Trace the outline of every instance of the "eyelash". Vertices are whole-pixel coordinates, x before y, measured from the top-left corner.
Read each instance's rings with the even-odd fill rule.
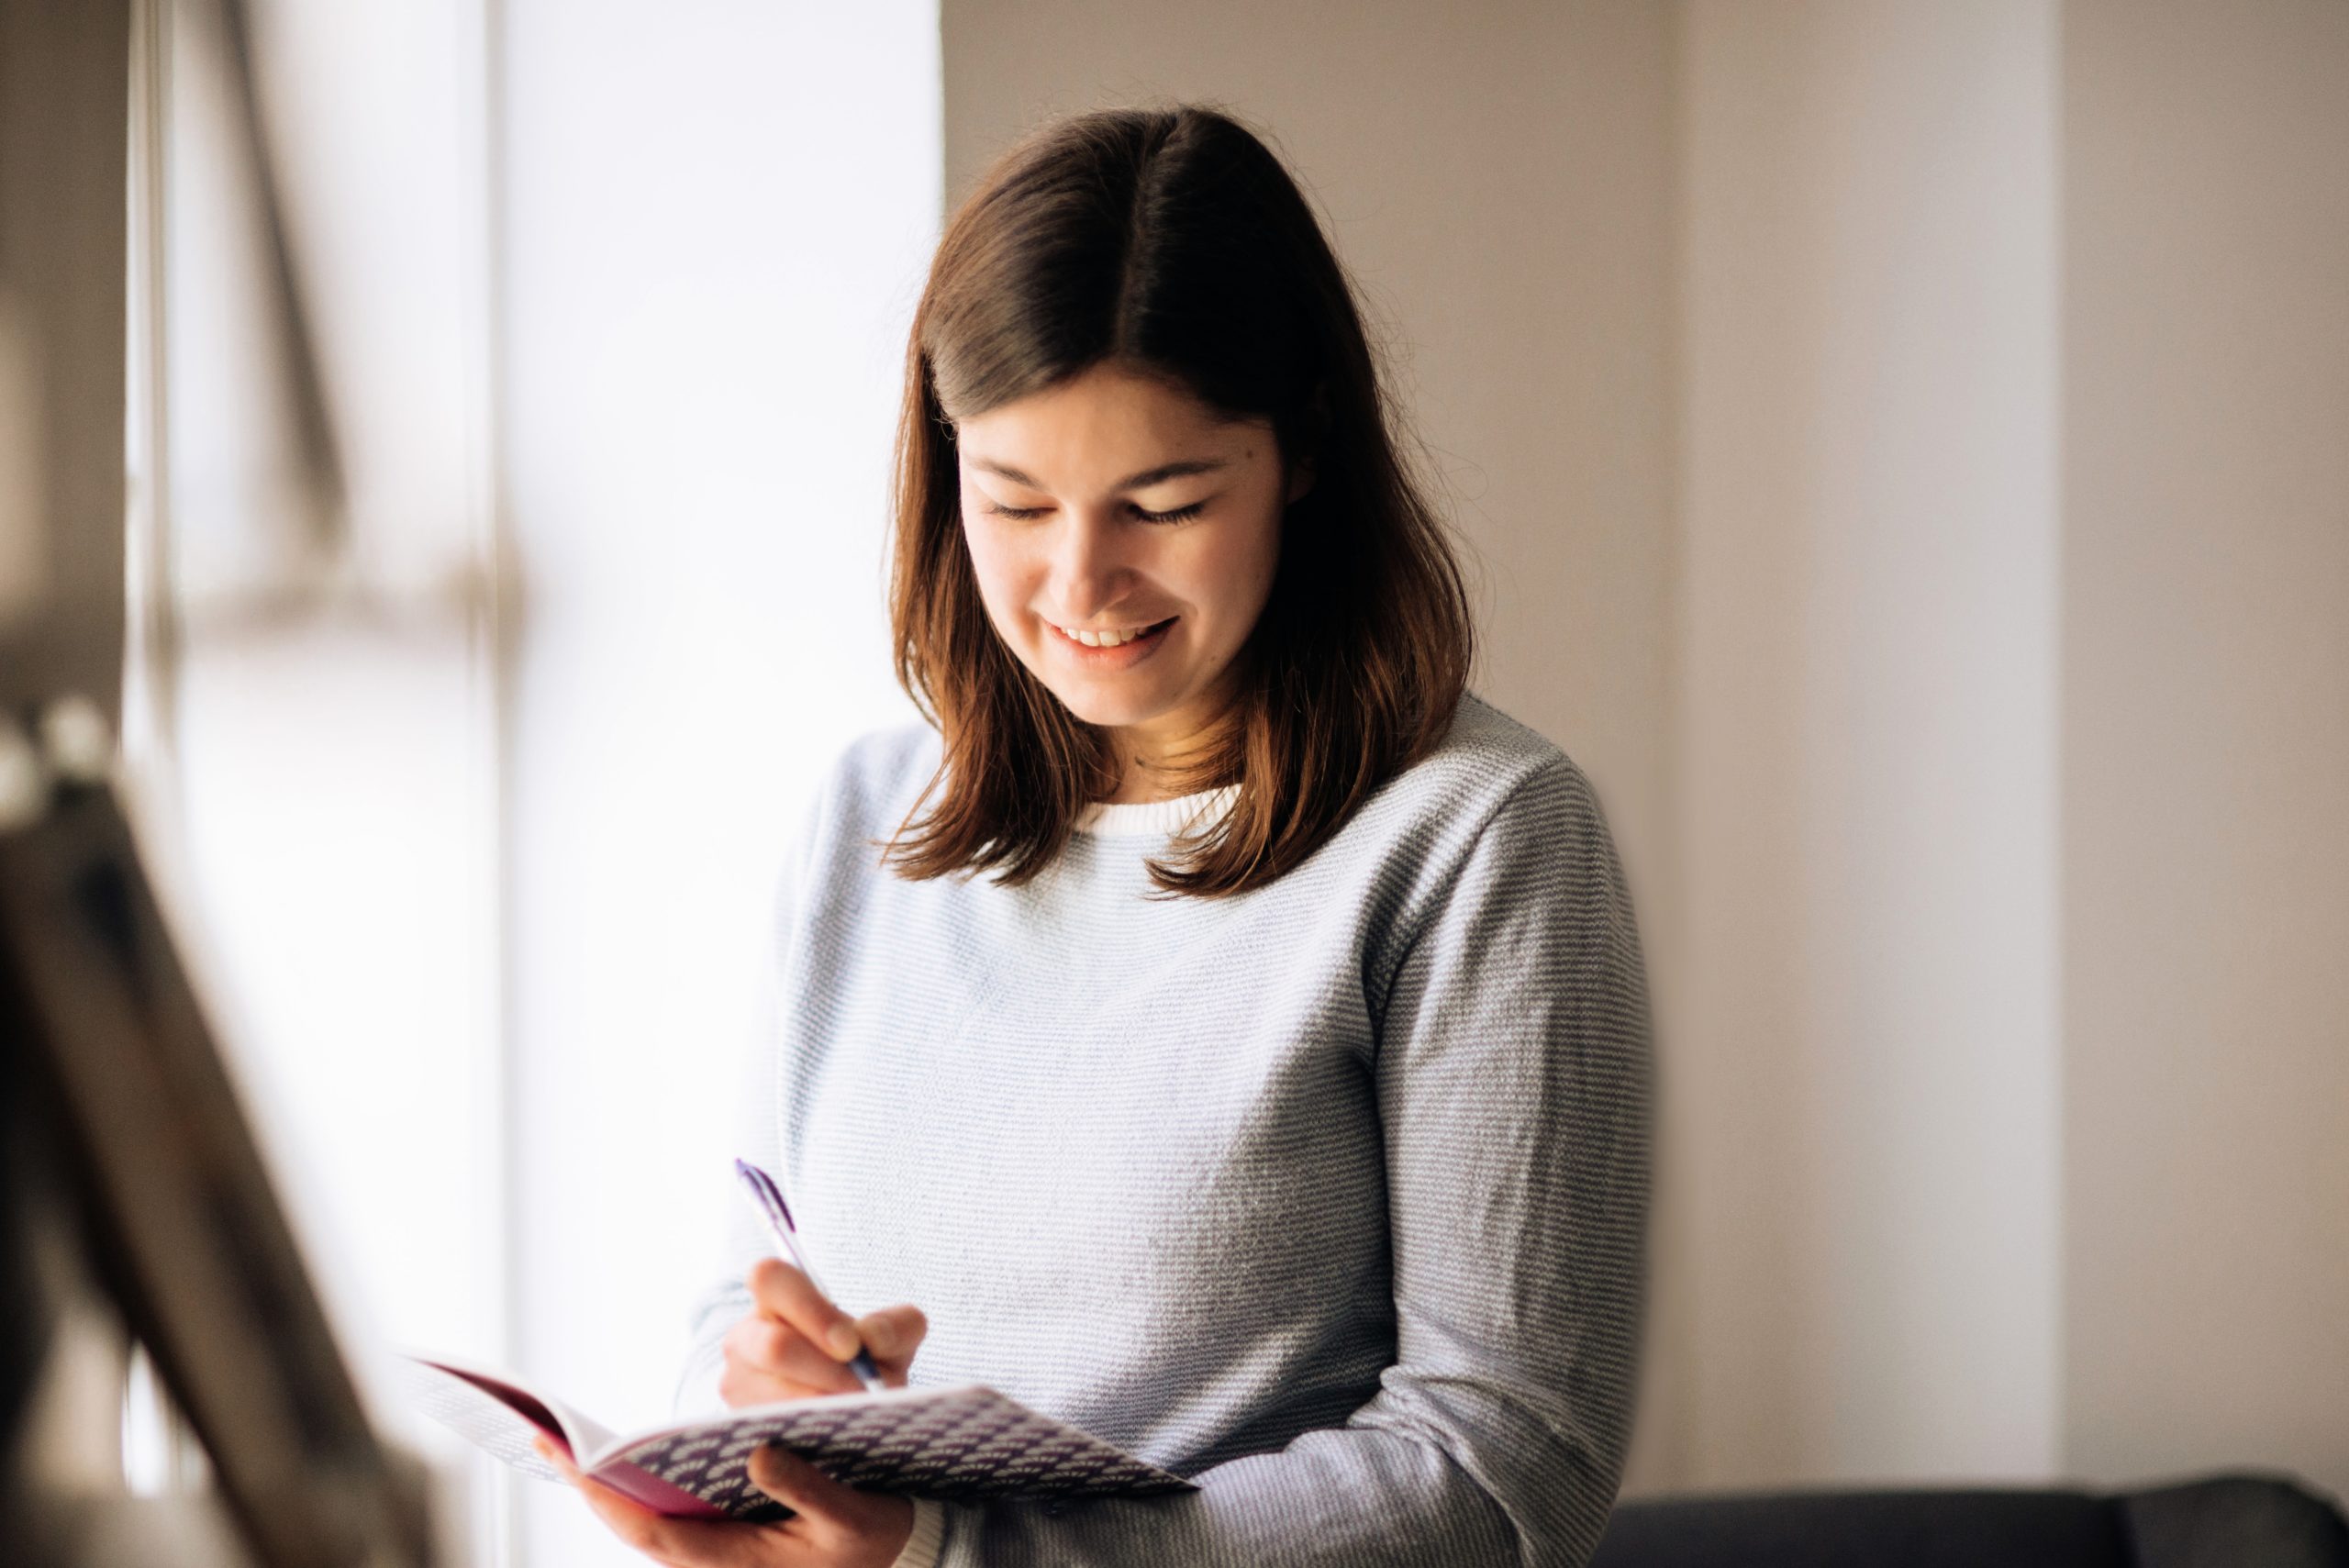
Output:
[[[1163,512],[1151,512],[1135,507],[1135,515],[1142,521],[1154,524],[1168,524],[1187,521],[1202,513],[1208,505],[1206,499],[1186,506]],[[1017,520],[1030,519],[1038,516],[1049,508],[1012,508],[990,504],[985,508],[996,515]]]

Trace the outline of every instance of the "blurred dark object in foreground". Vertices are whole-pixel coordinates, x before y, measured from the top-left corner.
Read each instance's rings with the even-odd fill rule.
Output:
[[[5,1040],[11,1169],[0,1262],[11,1289],[0,1361],[0,1439],[10,1457],[4,1512],[9,1527],[30,1534],[6,1562],[218,1562],[218,1555],[130,1558],[99,1545],[138,1505],[104,1488],[93,1473],[60,1479],[46,1465],[31,1402],[63,1317],[106,1301],[150,1355],[207,1456],[221,1514],[262,1568],[340,1564],[410,1568],[429,1557],[422,1476],[379,1443],[343,1362],[111,788],[67,780],[37,821],[0,830],[0,1040]],[[83,1430],[120,1420],[119,1407],[56,1413]]]
[[[2224,1475],[2126,1492],[2101,1494],[2063,1489],[1889,1490],[1764,1493],[1634,1501],[1619,1506],[1591,1568],[2349,1568],[2349,1524],[2335,1506],[2286,1477]]]

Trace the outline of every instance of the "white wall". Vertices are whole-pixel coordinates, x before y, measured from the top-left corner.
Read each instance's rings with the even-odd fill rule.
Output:
[[[2064,7],[2065,330],[2064,850],[2066,1461],[2093,1476],[2135,1475],[2236,1461],[2292,1468],[2349,1496],[2349,6],[2319,0],[2235,8],[2134,0],[2072,0]]]
[[[1684,15],[1685,296],[1679,782],[1694,1001],[1674,1044],[1693,1126],[1683,1165],[1695,1216],[1684,1255],[1701,1307],[1668,1342],[1695,1367],[1684,1475],[1696,1483],[2047,1473],[2118,1485],[2221,1467],[2271,1466],[2349,1495],[2349,992],[2338,958],[2349,937],[2349,17],[2331,5],[1742,6],[1698,0]]]
[[[512,0],[503,33],[506,422],[510,542],[519,580],[508,681],[511,998],[519,1190],[518,1360],[609,1423],[662,1418],[685,1350],[685,1307],[710,1278],[731,1186],[732,1097],[774,873],[817,773],[853,732],[911,717],[889,681],[881,595],[884,496],[904,336],[935,232],[939,186],[936,13],[929,5],[578,4]],[[567,1492],[525,1489],[526,1562],[635,1562]]]
[[[1690,1359],[1682,1459],[1688,1478],[1716,1485],[1878,1477],[2039,1477],[2059,1451],[2055,896],[2056,287],[2055,28],[2039,0],[1965,6],[1688,6],[1681,56],[1683,250],[1677,817],[1687,912],[1684,1008],[1671,1039],[1690,1223],[1677,1263],[1696,1306],[1665,1352]]]

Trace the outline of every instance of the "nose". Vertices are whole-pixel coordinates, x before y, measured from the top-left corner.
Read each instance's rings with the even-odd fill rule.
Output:
[[[1136,574],[1127,556],[1127,541],[1117,519],[1099,508],[1072,507],[1063,510],[1060,526],[1052,531],[1048,584],[1052,602],[1071,623],[1082,626],[1108,610],[1130,591]]]

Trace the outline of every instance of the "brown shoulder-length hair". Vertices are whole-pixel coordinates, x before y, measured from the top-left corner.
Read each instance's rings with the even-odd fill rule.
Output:
[[[1285,463],[1311,461],[1315,482],[1285,513],[1274,586],[1240,655],[1237,695],[1208,743],[1173,781],[1185,791],[1237,785],[1231,809],[1150,868],[1165,892],[1219,896],[1264,885],[1305,860],[1378,786],[1428,752],[1445,732],[1468,680],[1473,639],[1467,596],[1443,528],[1399,452],[1397,428],[1347,279],[1297,185],[1259,138],[1223,112],[1185,106],[1085,113],[1051,122],[1020,140],[986,173],[947,226],[913,320],[896,454],[890,606],[897,678],[943,737],[941,766],[884,851],[884,862],[908,879],[986,872],[1014,884],[1036,876],[1067,844],[1081,810],[1117,787],[1116,763],[1104,731],[1077,718],[1020,663],[987,619],[962,529],[955,426],[1106,362],[1170,381],[1228,417],[1269,419]]]

